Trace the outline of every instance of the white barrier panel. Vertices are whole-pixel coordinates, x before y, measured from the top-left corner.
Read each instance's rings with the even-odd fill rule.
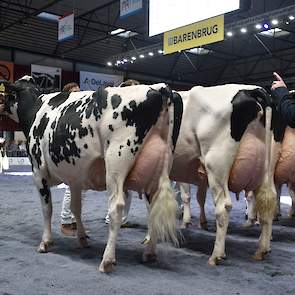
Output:
[[[31,164],[28,157],[8,157],[9,163],[9,165],[16,165],[20,166],[27,165],[31,165]]]

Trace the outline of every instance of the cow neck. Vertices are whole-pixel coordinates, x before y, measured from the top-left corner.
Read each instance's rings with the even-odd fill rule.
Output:
[[[33,91],[29,88],[25,88],[27,89],[23,89],[18,92],[18,107],[17,111],[19,119],[19,122],[26,137],[27,138],[29,134],[32,125],[35,119],[36,115],[42,104],[41,100],[38,99],[38,95]]]

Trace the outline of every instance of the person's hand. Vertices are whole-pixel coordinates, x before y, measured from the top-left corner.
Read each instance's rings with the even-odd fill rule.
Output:
[[[285,83],[281,77],[282,76],[278,75],[275,71],[273,74],[276,79],[276,81],[273,81],[271,88],[271,90],[273,90],[280,87],[284,87],[287,88],[286,84]]]

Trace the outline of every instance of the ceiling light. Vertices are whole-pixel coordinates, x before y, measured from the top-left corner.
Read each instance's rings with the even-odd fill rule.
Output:
[[[278,25],[278,23],[279,23],[277,19],[275,19],[270,22],[274,25]]]
[[[123,62],[127,63],[128,61],[129,60],[125,58],[124,57]]]
[[[137,32],[128,31],[124,32],[123,32],[116,35],[124,38],[129,38],[133,36],[134,36],[139,34]]]
[[[57,22],[61,16],[59,15],[54,14],[46,12],[42,12],[38,14],[37,17],[47,20],[51,21],[55,21]]]
[[[269,25],[266,23],[263,24],[264,29],[269,29]]]
[[[112,66],[112,62],[108,61],[110,62],[107,62],[108,67],[109,66]]]
[[[289,20],[294,20],[295,18],[292,14],[290,17],[289,15]]]
[[[257,29],[262,29],[262,25],[260,24],[256,24],[255,27]]]
[[[289,22],[287,21],[284,23],[287,25],[289,25]]]
[[[149,52],[148,54],[149,56],[153,56],[155,54],[153,52]]]
[[[117,29],[116,29],[110,32],[111,35],[116,35],[125,31],[125,29],[119,28]]]
[[[133,56],[131,58],[133,61],[137,59],[135,58],[137,57]]]
[[[140,58],[144,58],[145,56],[142,54],[139,55]]]
[[[247,29],[245,28],[241,28],[240,32],[241,30],[241,33],[246,33],[247,31]]]
[[[159,49],[161,50],[158,50],[159,55],[160,54],[163,54],[163,50]]]
[[[230,31],[229,31],[225,34],[229,37],[232,37],[233,35],[234,34]]]

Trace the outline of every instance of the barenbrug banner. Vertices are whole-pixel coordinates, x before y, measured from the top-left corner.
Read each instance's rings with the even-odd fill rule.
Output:
[[[90,72],[82,71],[80,71],[80,89],[83,90],[98,90],[96,89],[100,87],[115,86],[119,86],[123,81],[123,76],[106,74]]]
[[[8,80],[9,81],[13,81],[14,77],[14,64],[10,62],[2,61],[0,61],[0,79]]]
[[[56,92],[60,91],[61,87],[61,68],[52,67],[32,64],[31,67],[31,73],[32,77],[33,77],[43,93],[49,93]]]

